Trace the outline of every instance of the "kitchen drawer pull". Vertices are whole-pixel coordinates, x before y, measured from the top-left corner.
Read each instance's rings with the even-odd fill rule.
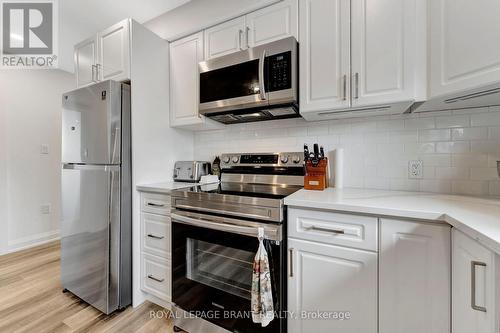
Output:
[[[344,75],[343,78],[343,99],[344,101],[347,100],[347,75]]]
[[[294,276],[293,257],[293,253],[294,249],[292,248],[290,248],[289,251],[289,267],[290,273],[289,271],[289,276],[292,277]]]
[[[159,279],[155,277],[152,275],[150,275],[146,276],[150,279],[160,283],[164,282],[165,279]]]
[[[146,235],[151,238],[158,239],[164,239],[164,236],[158,236],[151,234]]]
[[[484,307],[476,305],[476,268],[477,266],[486,267],[486,263],[481,262],[477,261],[472,261],[471,264],[471,305],[472,309],[483,312],[487,312],[487,311],[486,307]]]
[[[345,234],[345,231],[341,229],[331,229],[318,227],[314,226],[309,226],[311,227],[306,227],[305,230],[311,230],[325,232],[336,234]]]
[[[150,202],[149,203],[148,201],[147,206],[158,207],[163,207],[166,205],[162,204],[158,204]]]

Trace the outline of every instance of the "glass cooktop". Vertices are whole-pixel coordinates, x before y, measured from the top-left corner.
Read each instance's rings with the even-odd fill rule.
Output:
[[[301,189],[302,186],[256,184],[249,184],[230,182],[222,182],[218,184],[197,185],[192,187],[180,190],[180,191],[195,192],[209,193],[225,195],[229,195],[264,198],[278,199],[282,199]]]

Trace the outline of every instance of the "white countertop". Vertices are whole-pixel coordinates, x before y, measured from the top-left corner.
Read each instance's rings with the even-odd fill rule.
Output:
[[[136,186],[137,191],[150,192],[168,194],[173,190],[190,187],[197,184],[198,183],[178,182],[170,181],[172,182],[164,182],[149,184],[140,184]]]
[[[403,218],[407,218],[446,222],[500,254],[500,199],[481,198],[453,195],[444,195],[416,192],[352,189],[340,189],[329,188],[324,191],[316,191],[300,190],[285,198],[285,204],[291,206],[377,215]]]

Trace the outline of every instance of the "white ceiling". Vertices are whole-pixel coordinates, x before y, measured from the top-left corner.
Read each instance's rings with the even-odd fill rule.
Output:
[[[125,18],[130,17],[141,23],[149,20],[190,1],[191,0],[83,0],[62,0],[58,2],[59,4],[59,68],[73,73],[73,46],[77,43],[91,36],[97,32]]]

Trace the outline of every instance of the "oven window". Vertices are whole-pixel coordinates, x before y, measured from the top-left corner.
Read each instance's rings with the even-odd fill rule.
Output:
[[[190,238],[187,238],[187,245],[186,260],[187,264],[186,277],[191,280],[232,294],[250,300],[251,296],[252,272],[255,253]]]

